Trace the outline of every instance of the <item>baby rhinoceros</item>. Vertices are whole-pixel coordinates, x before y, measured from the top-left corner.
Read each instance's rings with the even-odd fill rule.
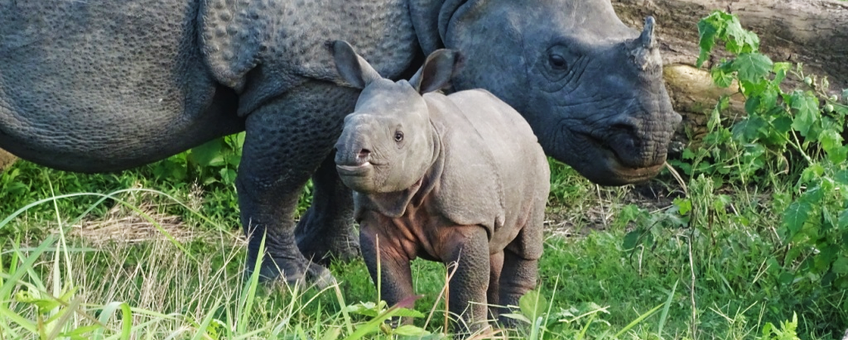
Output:
[[[535,286],[538,260],[542,254],[544,210],[549,190],[549,168],[543,151],[530,127],[518,112],[485,90],[468,90],[446,95],[434,92],[446,87],[461,63],[459,52],[450,50],[436,50],[412,79],[394,82],[383,78],[344,41],[334,41],[332,46],[336,67],[344,80],[362,90],[354,111],[345,118],[343,131],[336,145],[335,163],[342,182],[354,191],[355,216],[361,227],[360,246],[372,279],[377,282],[377,269],[381,268],[381,295],[390,305],[414,296],[409,262],[416,257],[458,265],[449,283],[449,311],[463,320],[452,325],[459,332],[484,328],[488,317],[486,305],[517,305],[520,296]]]

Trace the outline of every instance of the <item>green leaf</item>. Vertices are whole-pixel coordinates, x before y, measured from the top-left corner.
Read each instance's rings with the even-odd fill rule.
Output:
[[[835,228],[837,225],[836,221],[834,221],[834,216],[830,212],[826,205],[821,206],[822,212],[821,211],[822,218],[822,222],[821,226],[822,232],[826,232],[831,229]]]
[[[192,149],[189,155],[189,161],[202,167],[206,167],[210,166],[219,167],[224,165],[223,153],[225,150],[225,144],[221,138],[213,140]]]
[[[514,313],[506,313],[498,315],[500,316],[515,320],[518,320],[528,324],[532,324],[532,322],[525,316],[520,314]]]
[[[377,308],[377,304],[373,302],[369,301],[370,302],[363,302],[346,306],[345,311],[351,314],[356,314],[371,317],[376,317],[381,312],[381,308]]]
[[[412,309],[406,308],[398,308],[393,310],[392,316],[395,317],[402,317],[421,318],[425,316],[424,314],[418,311]]]
[[[227,144],[232,150],[236,150],[240,152],[239,150],[241,150],[243,146],[246,134],[245,132],[241,132],[236,134],[235,134],[225,137],[225,140]]]
[[[637,244],[639,237],[642,233],[638,230],[634,230],[629,232],[625,235],[622,245],[623,250],[629,250],[634,248]]]
[[[543,315],[547,307],[547,300],[536,290],[530,290],[519,299],[519,306],[522,313],[532,321]]]
[[[236,171],[232,169],[228,168],[222,168],[220,171],[221,178],[224,183],[229,184],[235,183],[235,182],[237,175]]]
[[[772,71],[776,74],[774,78],[771,83],[776,86],[780,84],[786,78],[787,74],[791,67],[791,64],[787,62],[778,62],[774,64]]]
[[[320,339],[323,340],[335,340],[339,338],[341,331],[341,329],[337,327],[331,327],[326,331]]]
[[[15,300],[22,303],[31,304],[37,306],[39,313],[45,314],[49,312],[59,306],[60,302],[55,299],[48,297],[46,298],[42,297],[40,292],[36,290],[19,290],[15,295]]]
[[[721,14],[719,11],[715,11],[707,17],[700,20],[697,25],[699,33],[699,43],[700,51],[699,56],[696,62],[696,67],[700,68],[709,55],[715,45],[715,41],[720,32],[724,32],[725,21],[721,19]]]
[[[815,257],[815,264],[814,268],[820,272],[824,271],[833,264],[840,250],[838,246],[832,244],[821,248],[819,253]]]
[[[837,274],[848,274],[848,257],[844,256],[845,255],[840,255],[833,263],[833,272]]]
[[[423,329],[419,327],[412,325],[402,325],[394,330],[393,329],[392,334],[403,336],[414,336],[412,337],[429,335],[430,333]]]
[[[837,151],[834,149],[842,147],[843,138],[840,133],[832,129],[825,129],[819,136],[819,140],[821,143],[822,147],[828,154],[832,151]]]
[[[792,127],[792,118],[785,116],[780,116],[771,122],[773,127],[775,131],[781,134],[784,134],[790,131]]]
[[[760,97],[763,93],[771,88],[771,86],[767,79],[760,79],[754,82],[748,81],[740,81],[740,88],[744,96],[749,98],[754,97]]]
[[[848,185],[848,170],[840,170],[834,175],[834,179],[839,183],[844,185]]]
[[[836,164],[841,164],[845,162],[848,157],[848,145],[842,146],[833,148],[832,150],[827,152],[829,160]]]
[[[710,71],[713,82],[719,87],[726,88],[732,84],[733,78],[732,70],[729,69],[729,67],[716,67],[710,70]]]
[[[812,207],[809,203],[798,201],[794,201],[787,209],[784,214],[784,219],[783,224],[790,232],[790,236],[800,231],[809,216]]]
[[[748,117],[734,124],[732,128],[733,137],[736,141],[740,141],[743,143],[749,143],[755,140],[758,136],[761,129],[765,127],[765,121],[760,116],[754,115],[749,115]]]
[[[61,333],[62,336],[68,337],[75,340],[78,339],[88,339],[92,338],[86,333],[90,333],[100,328],[100,325],[89,325],[87,326],[82,326],[72,330],[68,332]]]
[[[778,91],[772,86],[768,86],[760,95],[760,100],[762,104],[762,107],[769,108],[775,107],[777,105]]]
[[[794,275],[788,272],[784,272],[779,275],[778,281],[782,284],[787,285],[793,282],[794,280]]]
[[[846,209],[841,212],[838,218],[837,225],[838,229],[848,229],[848,209]],[[845,234],[848,235],[848,233]]]
[[[807,189],[801,196],[798,201],[806,203],[810,205],[810,207],[816,206],[821,204],[825,193],[820,186],[816,185],[810,185]]]
[[[825,170],[823,166],[819,163],[813,163],[802,171],[801,177],[799,183],[799,184],[812,182],[821,178]],[[808,192],[804,194],[804,197],[809,194],[809,189]]]
[[[688,199],[675,198],[673,201],[673,204],[678,207],[678,213],[681,215],[685,215],[690,211],[692,210],[692,204],[690,200]]]
[[[746,100],[745,105],[745,111],[750,115],[755,114],[760,106],[761,102],[759,96],[751,96]]]
[[[743,53],[733,61],[733,69],[738,72],[738,76],[741,81],[759,84],[770,72],[773,66],[773,62],[766,56],[758,53]]]
[[[758,36],[754,33],[743,29],[737,17],[733,15],[724,14],[723,18],[726,20],[726,25],[725,30],[727,37],[724,39],[727,41],[726,48],[729,52],[736,54],[757,52],[759,45],[759,41]]]
[[[797,91],[791,95],[791,101],[790,108],[794,111],[795,115],[791,126],[803,136],[806,137],[813,126],[818,120],[820,116],[818,108],[818,99],[802,92]]]

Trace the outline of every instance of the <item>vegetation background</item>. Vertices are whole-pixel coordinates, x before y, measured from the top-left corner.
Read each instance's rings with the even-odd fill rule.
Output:
[[[759,37],[743,29],[735,16],[718,11],[699,22],[701,61],[718,47],[735,56],[710,69],[717,86],[737,85],[745,99],[746,116],[734,123],[722,121],[726,98],[710,111],[707,137],[687,147],[657,179],[645,185],[609,188],[593,185],[568,167],[552,160],[552,189],[549,200],[547,230],[538,288],[524,297],[513,315],[522,326],[513,330],[492,330],[477,337],[548,339],[599,338],[652,339],[841,339],[848,326],[848,172],[845,122],[848,92],[830,89],[827,79],[805,74],[801,66],[774,62],[759,52]],[[160,162],[121,173],[89,175],[62,172],[19,161],[0,176],[0,339],[161,339],[245,339],[252,338],[337,339],[382,338],[445,338],[444,281],[451,271],[433,262],[415,261],[414,276],[421,298],[406,308],[381,304],[362,261],[333,265],[331,270],[340,282],[322,289],[310,286],[258,285],[255,277],[243,277],[244,242],[239,225],[234,183],[243,134],[215,141]],[[392,329],[383,321],[397,315],[416,316],[416,324]],[[780,85],[787,77],[801,80],[800,89]],[[308,186],[299,205],[300,213],[309,205],[310,190]]]

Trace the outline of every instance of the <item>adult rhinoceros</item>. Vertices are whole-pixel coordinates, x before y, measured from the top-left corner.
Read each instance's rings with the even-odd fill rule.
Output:
[[[453,81],[454,89],[485,88],[516,108],[530,122],[546,153],[569,164],[595,183],[617,185],[644,180],[656,174],[666,158],[666,147],[679,116],[673,112],[661,78],[661,63],[653,34],[653,20],[649,18],[641,34],[621,24],[608,0],[344,0],[76,0],[0,0],[0,147],[22,158],[55,168],[83,172],[117,171],[158,160],[221,136],[247,130],[237,184],[243,227],[249,235],[248,268],[257,260],[262,235],[268,235],[261,275],[295,280],[308,276],[327,278],[326,268],[309,262],[307,257],[331,254],[342,257],[356,255],[357,247],[351,222],[352,199],[336,173],[331,150],[340,133],[344,115],[352,111],[359,90],[342,85],[325,42],[341,38],[350,42],[382,74],[395,79],[419,67],[423,56],[442,46],[463,51],[468,63]],[[311,175],[315,186],[313,205],[295,228],[292,216],[300,191]]]

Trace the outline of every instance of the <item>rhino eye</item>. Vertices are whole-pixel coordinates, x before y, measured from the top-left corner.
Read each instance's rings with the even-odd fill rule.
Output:
[[[549,56],[549,62],[552,68],[562,70],[560,69],[564,69],[568,66],[567,65],[565,58],[561,55],[557,54],[552,54],[550,55]]]
[[[394,140],[399,143],[400,142],[402,141],[404,136],[403,132],[399,131],[396,131],[394,135]]]

